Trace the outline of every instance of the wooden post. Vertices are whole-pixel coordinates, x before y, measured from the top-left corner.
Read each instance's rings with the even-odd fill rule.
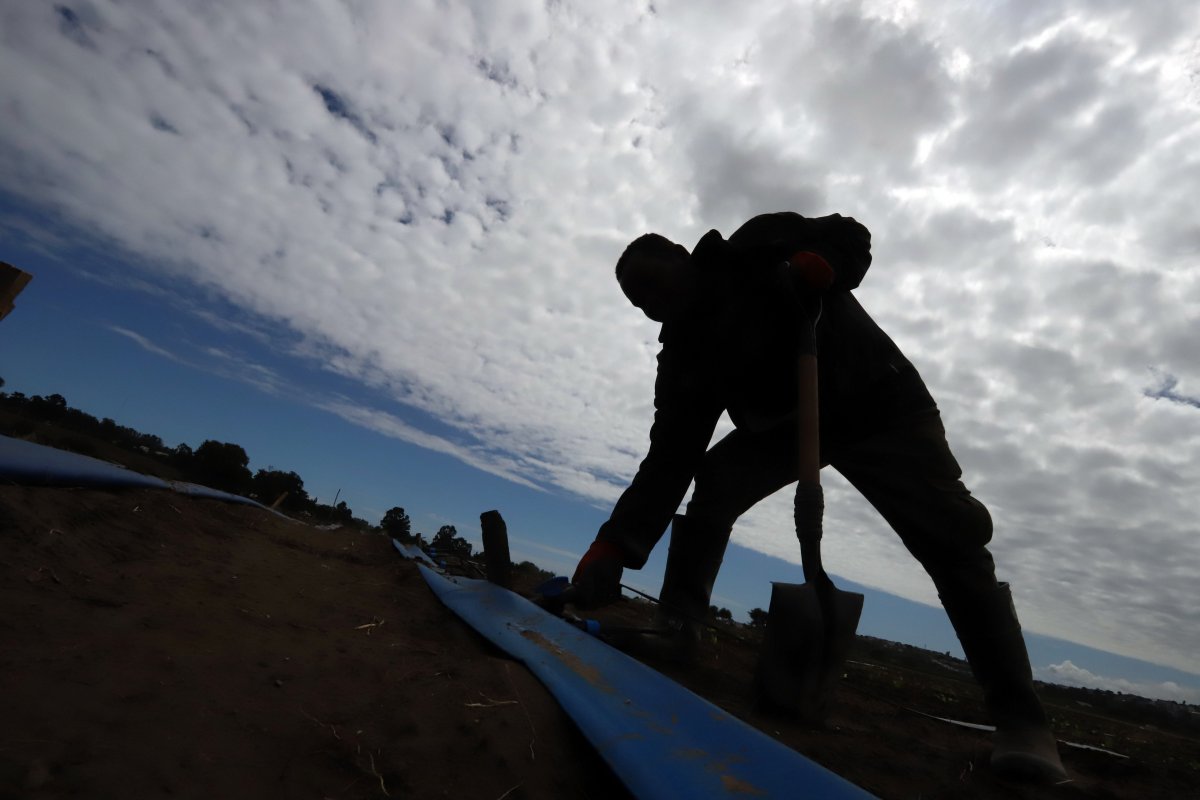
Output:
[[[480,518],[487,577],[488,581],[506,588],[511,588],[511,561],[509,549],[506,524],[497,510],[491,510],[481,514]]]

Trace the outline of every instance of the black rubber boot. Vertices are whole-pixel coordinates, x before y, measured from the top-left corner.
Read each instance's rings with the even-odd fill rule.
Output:
[[[1008,583],[1000,583],[993,588],[977,593],[942,593],[941,598],[976,678],[983,689],[986,706],[996,727],[990,764],[997,775],[1008,779],[1034,783],[1058,783],[1069,779],[1058,754],[1057,743],[1034,687],[1030,663]]]
[[[713,527],[686,516],[676,516],[673,521],[668,555],[655,626],[664,632],[657,636],[643,636],[634,649],[644,655],[668,660],[681,665],[692,665],[696,662],[701,635],[710,617],[710,598],[730,534],[730,529]]]

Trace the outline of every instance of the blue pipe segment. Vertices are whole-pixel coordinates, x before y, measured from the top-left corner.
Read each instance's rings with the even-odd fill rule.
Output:
[[[434,569],[441,569],[425,552],[415,545],[407,545],[394,538],[392,540],[394,548],[406,559],[419,561]]]
[[[423,577],[442,602],[487,639],[526,665],[545,685],[635,797],[645,800],[685,798],[814,798],[844,800],[874,796],[731,715],[650,668],[504,588],[482,580],[445,577],[419,564]]]
[[[142,474],[102,460],[6,436],[0,436],[0,481],[20,485],[90,487],[104,488],[127,487],[169,489],[183,494],[256,506],[277,513],[254,500],[230,493],[186,482],[170,481]]]

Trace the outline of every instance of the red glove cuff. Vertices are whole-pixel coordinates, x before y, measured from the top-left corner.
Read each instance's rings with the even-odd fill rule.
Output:
[[[600,562],[614,562],[618,564],[623,564],[623,552],[615,543],[605,540],[596,540],[591,545],[577,566],[575,573],[576,578]],[[572,582],[576,582],[574,577]]]
[[[799,276],[802,283],[809,288],[820,291],[826,290],[833,284],[835,276],[833,269],[825,259],[818,254],[808,251],[802,251],[794,254],[787,260]]]

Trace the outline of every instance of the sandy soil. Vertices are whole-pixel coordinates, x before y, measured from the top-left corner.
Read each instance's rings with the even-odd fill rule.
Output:
[[[384,537],[313,528],[257,509],[152,490],[114,491],[0,487],[0,710],[0,798],[270,797],[275,798],[620,798],[626,792],[535,678],[460,622],[435,599],[412,564],[401,560]],[[690,671],[653,664],[704,696],[883,798],[1174,798],[1192,796],[1200,784],[1200,743],[1186,735],[1062,705],[1049,705],[1064,738],[1125,753],[1129,759],[1066,747],[1062,755],[1075,781],[1064,786],[1036,789],[999,784],[987,767],[988,736],[925,718],[908,709],[983,722],[974,685],[957,678],[904,669],[860,653],[847,670],[830,723],[821,731],[758,713],[750,702],[754,647],[721,636],[707,646],[703,663]],[[612,618],[644,619],[646,605],[630,602],[608,611]]]

